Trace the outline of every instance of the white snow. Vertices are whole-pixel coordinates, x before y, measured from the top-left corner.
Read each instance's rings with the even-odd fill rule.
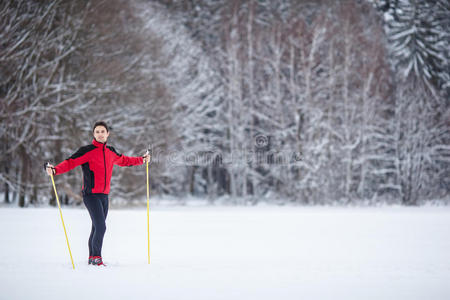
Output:
[[[76,269],[72,269],[59,213],[57,208],[0,208],[0,299],[196,299],[434,299],[450,299],[450,207],[426,207],[416,208],[394,207],[367,208],[295,207],[196,207],[176,208],[160,207],[152,208],[150,215],[151,239],[151,264],[147,265],[147,252],[146,209],[110,210],[103,250],[104,261],[110,264],[105,268],[87,266],[87,240],[90,230],[90,220],[86,209],[62,207]]]

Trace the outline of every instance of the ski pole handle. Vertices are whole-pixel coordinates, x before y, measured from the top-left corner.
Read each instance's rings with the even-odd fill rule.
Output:
[[[150,149],[146,149],[146,151],[144,155],[144,157],[147,156],[149,156],[149,160],[145,163],[149,164],[151,157],[151,150]]]
[[[55,168],[52,166],[51,165],[49,162],[45,162],[47,163],[44,163],[44,169],[47,173],[47,169],[50,168],[52,169],[52,175],[55,175]],[[48,175],[50,175],[49,173]]]

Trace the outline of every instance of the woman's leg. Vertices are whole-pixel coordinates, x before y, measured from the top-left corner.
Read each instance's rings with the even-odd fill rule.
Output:
[[[83,197],[84,203],[90,215],[92,222],[92,227],[90,239],[90,256],[101,256],[101,252],[104,235],[106,230],[104,202],[104,198],[102,195],[91,194]],[[104,196],[108,195],[103,195]]]
[[[89,252],[89,256],[93,256],[93,235],[94,237],[95,228],[93,224],[92,224],[90,236],[88,242]]]

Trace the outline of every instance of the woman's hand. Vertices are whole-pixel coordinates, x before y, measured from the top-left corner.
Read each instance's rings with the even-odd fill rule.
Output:
[[[54,175],[55,175],[55,170],[53,165],[51,164],[47,164],[46,169],[46,171],[49,176]]]
[[[143,160],[144,164],[150,162],[150,158],[151,158],[150,154],[146,153],[143,157]]]

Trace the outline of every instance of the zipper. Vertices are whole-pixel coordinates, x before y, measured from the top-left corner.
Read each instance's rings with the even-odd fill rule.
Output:
[[[103,147],[103,151],[104,165],[105,173],[104,171],[105,175],[104,188],[103,192],[105,192],[106,188],[106,181],[107,177],[106,173],[107,171],[106,166],[105,151],[106,144],[104,144]]]

